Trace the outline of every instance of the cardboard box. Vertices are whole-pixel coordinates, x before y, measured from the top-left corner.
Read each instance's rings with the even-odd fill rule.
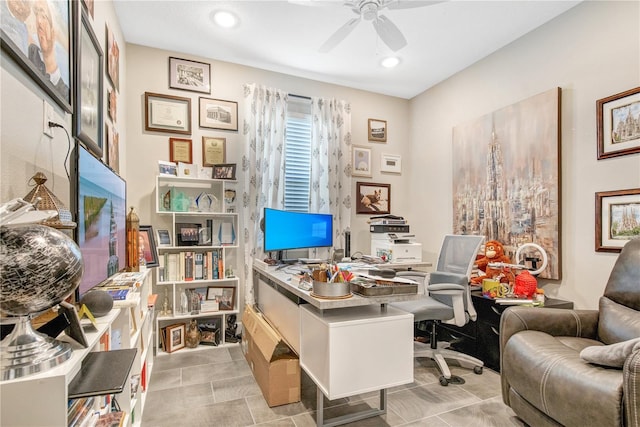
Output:
[[[267,322],[258,311],[247,305],[242,318],[244,332],[242,342],[243,352],[267,403],[271,407],[300,401],[300,367],[299,358],[291,348],[287,346],[283,339]]]

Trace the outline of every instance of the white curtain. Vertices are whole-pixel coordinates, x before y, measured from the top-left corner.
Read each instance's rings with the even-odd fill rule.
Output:
[[[284,197],[284,158],[283,153],[285,137],[287,94],[279,90],[254,84],[245,84],[244,88],[245,108],[243,131],[245,139],[242,167],[244,185],[242,202],[244,258],[245,302],[252,305],[255,301],[253,287],[253,277],[252,264],[254,257],[265,258],[262,248],[262,234],[260,223],[264,207],[282,208]]]
[[[334,213],[334,248],[339,249],[344,248],[344,237],[346,231],[350,231],[351,203],[351,105],[347,102],[334,99],[328,99],[312,97],[312,132],[311,189],[310,212],[317,212]],[[330,249],[318,250],[314,258],[329,258]]]

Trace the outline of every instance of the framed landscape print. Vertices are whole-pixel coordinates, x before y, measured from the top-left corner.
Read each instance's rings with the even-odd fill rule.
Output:
[[[189,98],[145,92],[145,130],[159,132],[183,134],[191,135],[191,99]]]
[[[98,41],[93,31],[86,11],[83,9],[80,26],[78,28],[76,40],[76,60],[75,107],[76,112],[73,116],[75,136],[85,144],[90,151],[101,158],[103,154],[103,54]]]
[[[238,106],[237,102],[199,97],[199,127],[206,128],[237,131],[238,129]]]
[[[72,93],[74,80],[74,70],[72,58],[76,41],[75,27],[80,9],[79,2],[62,0],[58,1],[53,0],[33,2],[0,0],[1,15],[0,32],[0,38],[2,50],[12,57],[33,81],[38,85],[66,112],[73,113]],[[58,35],[55,44],[47,42],[44,38],[45,31],[37,34],[35,22],[38,17],[48,27],[45,29]],[[25,24],[28,19],[33,25]],[[38,39],[43,36],[42,42]]]
[[[373,119],[368,119],[368,140],[378,142],[387,142],[387,123],[385,120]]]
[[[596,239],[595,250],[599,252],[620,252],[629,239],[640,237],[640,188],[626,190],[598,192],[596,194],[596,204],[595,233]]]
[[[210,64],[189,60],[171,57],[169,59],[169,86],[170,88],[211,94],[211,87]]]
[[[601,99],[596,102],[597,118],[598,160],[602,159],[636,153],[640,153],[640,86],[636,88]]]
[[[356,214],[368,214],[372,215],[385,214],[390,214],[390,201],[391,195],[390,188],[390,184],[383,184],[363,182],[356,182]]]

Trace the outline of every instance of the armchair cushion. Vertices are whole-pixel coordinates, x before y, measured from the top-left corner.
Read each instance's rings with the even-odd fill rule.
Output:
[[[628,356],[637,350],[640,350],[640,337],[637,338],[610,345],[600,345],[585,347],[580,353],[580,357],[588,362],[600,365],[618,368],[622,368]]]

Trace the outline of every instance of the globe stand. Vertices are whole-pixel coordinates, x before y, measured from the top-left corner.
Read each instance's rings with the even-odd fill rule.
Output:
[[[11,333],[0,342],[0,355],[2,380],[7,380],[19,378],[28,375],[49,370],[57,366],[71,357],[72,350],[69,344],[51,338],[32,329],[29,316],[19,316],[14,328]]]

